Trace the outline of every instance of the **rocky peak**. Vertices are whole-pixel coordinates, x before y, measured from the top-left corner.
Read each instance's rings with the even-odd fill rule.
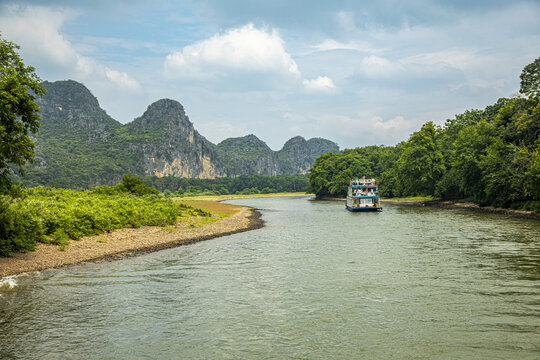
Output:
[[[157,101],[149,105],[143,116],[152,117],[159,115],[167,115],[180,117],[184,118],[186,117],[184,107],[177,101],[170,99],[165,98]]]
[[[143,130],[163,130],[174,131],[178,129],[189,130],[193,130],[193,125],[189,120],[182,105],[177,101],[169,99],[162,99],[150,104],[141,117],[136,118],[133,122],[134,127]]]
[[[252,134],[246,136],[226,139],[216,146],[197,132],[179,102],[169,99],[161,99],[151,104],[142,115],[131,122],[123,125],[109,116],[101,109],[97,100],[84,85],[71,80],[43,83],[47,94],[37,100],[42,112],[41,130],[35,135],[37,164],[29,166],[28,177],[31,184],[53,184],[70,187],[86,187],[93,184],[116,184],[124,173],[140,176],[148,175],[210,178],[248,174],[272,175],[305,173],[312,165],[316,157],[327,152],[339,152],[339,147],[333,142],[319,138],[307,140],[298,135],[286,142],[281,151],[274,151],[263,141]]]
[[[82,84],[72,80],[50,82],[46,81],[42,84],[47,92],[46,96],[37,99],[39,101],[46,101],[54,105],[53,108],[61,108],[61,111],[67,111],[75,109],[86,111],[98,112],[103,111],[100,107],[97,98],[93,96],[89,90]]]
[[[315,138],[307,140],[300,136],[296,136],[287,141],[279,152],[280,166],[282,173],[295,173],[299,171],[303,173],[307,172],[311,167],[317,157],[327,152],[339,152],[339,148],[337,144],[331,141],[319,138]]]
[[[322,138],[310,138],[306,143],[309,149],[311,156],[315,158],[328,152],[339,153],[339,146],[335,142]]]
[[[298,151],[298,150],[303,148],[307,148],[307,141],[301,136],[297,136],[288,140],[284,145],[281,151],[289,153],[290,152]]]
[[[250,152],[254,150],[271,151],[267,144],[252,134],[241,137],[229,138],[224,140],[218,144],[218,147],[222,149],[229,149],[237,151],[238,150],[242,151],[249,150]]]
[[[64,80],[66,81],[47,82],[41,83],[47,92],[44,96],[37,98],[36,101],[41,110],[41,132],[45,132],[51,129],[58,132],[75,131],[79,131],[84,130],[87,134],[89,139],[102,138],[110,136],[116,128],[121,127],[120,123],[110,117],[106,113],[99,105],[97,98],[82,84],[72,80]]]

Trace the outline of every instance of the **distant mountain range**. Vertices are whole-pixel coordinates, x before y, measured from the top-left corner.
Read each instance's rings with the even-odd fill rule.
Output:
[[[41,110],[41,126],[39,132],[32,137],[36,144],[35,163],[27,166],[26,175],[20,180],[27,185],[45,185],[72,188],[85,188],[92,185],[116,184],[126,172],[137,176],[154,175],[159,177],[168,176],[206,178],[246,175],[272,175],[306,173],[311,167],[317,157],[328,152],[339,152],[339,146],[330,140],[315,138],[307,140],[299,136],[291,138],[280,151],[272,151],[265,142],[252,135],[227,139],[216,145],[209,141],[197,132],[179,102],[168,99],[162,99],[152,103],[142,115],[130,123],[122,124],[109,116],[99,105],[97,100],[84,85],[72,80],[42,83],[48,93],[37,100]]]

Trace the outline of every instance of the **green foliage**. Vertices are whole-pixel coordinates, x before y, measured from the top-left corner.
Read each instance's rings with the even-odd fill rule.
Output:
[[[14,199],[9,196],[0,195],[0,256],[9,256],[17,252],[21,251],[25,252],[33,250],[36,242],[41,238],[43,232],[41,220],[36,215],[26,204],[22,199]]]
[[[444,173],[443,156],[437,145],[437,138],[440,132],[431,121],[422,126],[421,130],[412,134],[409,140],[404,144],[402,153],[398,160],[397,167],[397,185],[401,193],[414,196],[426,196],[434,193],[436,184],[440,179]]]
[[[315,193],[317,197],[344,197],[351,179],[363,176],[370,177],[379,177],[381,173],[386,172],[386,179],[390,182],[389,169],[394,163],[398,149],[393,147],[377,146],[370,146],[365,148],[347,149],[339,154],[328,153],[323,155],[316,159],[315,163],[309,173],[309,185],[307,191]]]
[[[536,97],[540,96],[540,56],[532,63],[526,66],[523,70],[520,76],[521,82],[520,92],[530,97]]]
[[[308,179],[306,175],[299,174],[295,175],[282,175],[272,176],[250,175],[244,175],[236,177],[224,177],[212,179],[185,178],[173,177],[163,177],[147,176],[142,180],[147,184],[163,192],[168,191],[177,196],[209,195],[245,194],[262,193],[293,192],[305,192],[308,185]]]
[[[37,132],[39,125],[39,108],[35,101],[35,95],[43,95],[44,91],[40,83],[40,78],[34,73],[35,69],[29,66],[25,66],[17,51],[19,47],[15,44],[0,37],[0,191],[5,193],[9,186],[10,163],[16,166],[22,174],[24,164],[33,161],[34,153],[34,145],[28,134]]]
[[[152,195],[141,196],[127,192],[118,191],[115,187],[100,188],[84,191],[38,187],[24,190],[21,198],[16,199],[10,196],[0,196],[0,256],[8,256],[19,251],[31,251],[37,241],[59,245],[60,249],[65,248],[70,239],[78,240],[82,237],[125,227],[156,226],[173,225],[179,218],[186,219],[193,217],[211,217],[210,213]]]
[[[362,176],[375,177],[379,182],[381,195],[386,197],[433,196],[444,199],[470,198],[479,204],[535,211],[539,211],[540,195],[540,97],[530,98],[499,99],[496,104],[487,107],[484,111],[476,110],[467,111],[446,122],[444,127],[439,128],[429,121],[419,131],[412,134],[408,140],[393,147],[367,147],[344,151],[340,154],[326,154],[317,159],[310,173],[308,190],[320,197],[329,196],[345,196],[348,179]]]
[[[121,182],[117,185],[117,189],[121,191],[126,191],[139,196],[150,195],[155,195],[160,194],[158,190],[154,188],[149,186],[143,182],[141,178],[132,176],[126,173],[123,177]]]
[[[521,91],[530,98],[501,99],[484,110],[469,110],[446,121],[444,127],[438,128],[431,122],[424,124],[420,130],[412,134],[408,140],[393,147],[381,147],[371,146],[344,151],[340,154],[326,154],[317,159],[310,173],[308,190],[319,196],[345,196],[347,178],[366,176],[376,178],[380,185],[380,194],[385,197],[430,196],[445,199],[471,199],[482,205],[490,205],[535,211],[539,212],[540,196],[540,100],[539,94],[540,80],[540,57],[526,66],[521,75]],[[353,151],[360,156],[352,156]]]
[[[247,188],[238,193],[238,194],[243,195],[249,195],[258,194],[260,193],[258,189],[256,188]]]

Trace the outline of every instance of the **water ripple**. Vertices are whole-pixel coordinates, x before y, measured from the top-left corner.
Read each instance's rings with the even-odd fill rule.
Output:
[[[341,203],[307,201],[303,198],[247,199],[233,201],[262,209],[265,228],[113,262],[87,264],[25,277],[2,279],[0,285],[0,353],[6,358],[39,359],[43,358],[128,359],[214,358],[233,359],[425,358],[534,358],[538,353],[540,299],[540,223],[505,216],[409,206],[387,205],[382,213],[354,214],[345,211]]]

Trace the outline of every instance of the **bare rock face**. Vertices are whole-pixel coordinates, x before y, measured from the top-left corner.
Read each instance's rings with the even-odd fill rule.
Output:
[[[160,177],[166,176],[208,178],[245,175],[272,175],[306,173],[311,167],[316,157],[327,152],[339,152],[338,145],[326,139],[305,139],[298,136],[289,140],[280,151],[274,151],[254,135],[226,139],[216,146],[197,132],[179,102],[168,99],[162,99],[151,104],[143,114],[132,122],[124,125],[113,119],[100,107],[97,100],[84,85],[71,80],[43,84],[48,93],[37,100],[42,118],[40,131],[32,136],[36,144],[36,162],[27,167],[25,177],[21,179],[26,185],[48,185],[70,188],[86,188],[92,185],[116,184],[125,173],[137,176],[153,175]]]
[[[143,115],[126,125],[126,131],[133,139],[130,148],[140,155],[140,170],[144,175],[190,177],[203,178],[214,178],[220,176],[224,176],[224,172],[219,165],[219,161],[216,154],[215,146],[196,131],[186,115],[183,106],[176,101],[168,99],[162,99],[150,105]]]

